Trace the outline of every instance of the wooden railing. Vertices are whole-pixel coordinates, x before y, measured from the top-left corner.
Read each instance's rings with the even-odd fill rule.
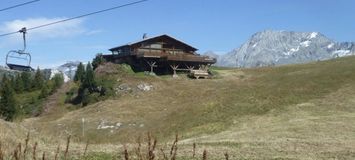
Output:
[[[154,57],[161,58],[169,56],[167,55],[169,54],[159,51],[137,51],[132,53],[138,57]]]
[[[140,50],[133,53],[135,55],[138,57],[144,57],[161,58],[165,58],[170,61],[185,61],[196,62],[215,63],[216,61],[216,59],[215,58],[211,58],[207,56],[205,56],[195,55],[190,53],[186,53],[182,52],[183,53],[177,53],[173,54],[165,52],[161,50],[154,50],[144,51]]]
[[[215,63],[216,61],[217,60],[206,56],[190,55],[186,54],[182,54],[180,55],[168,55],[168,60],[175,61],[185,61],[198,62],[202,62]]]

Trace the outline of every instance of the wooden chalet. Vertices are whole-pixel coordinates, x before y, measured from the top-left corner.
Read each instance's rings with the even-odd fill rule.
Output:
[[[135,71],[148,71],[153,72],[157,74],[164,74],[173,73],[175,76],[177,71],[189,71],[195,69],[207,69],[212,64],[216,63],[216,59],[206,56],[202,56],[196,53],[197,49],[185,43],[170,36],[166,35],[154,36],[156,37],[147,38],[144,35],[142,40],[109,49],[112,53],[108,55],[103,55],[103,58],[107,61],[118,63],[126,63],[130,65]]]

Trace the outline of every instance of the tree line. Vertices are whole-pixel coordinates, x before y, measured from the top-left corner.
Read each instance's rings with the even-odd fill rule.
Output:
[[[73,101],[76,104],[81,104],[84,106],[88,105],[90,100],[89,97],[89,95],[97,92],[98,90],[97,83],[96,83],[94,70],[90,62],[87,62],[89,63],[85,66],[81,63],[78,65],[76,73],[74,77],[74,82],[76,82],[79,86],[78,90],[77,91],[77,95]]]
[[[32,97],[32,101],[36,102],[46,98],[47,97],[52,94],[64,83],[64,79],[62,74],[57,74],[51,78],[46,78],[43,72],[38,68],[34,74],[30,72],[24,72],[8,74],[4,74],[1,81],[0,88],[0,117],[8,121],[12,121],[17,115],[23,114],[23,110],[25,110],[28,105],[23,103],[23,99],[16,97],[21,97],[20,95],[28,94],[32,93],[36,93],[34,97]],[[38,108],[41,106],[36,106],[34,107]]]
[[[85,66],[83,63],[79,63],[74,77],[74,81],[77,87],[78,88],[73,88],[71,91],[67,92],[67,99],[66,101],[76,105],[80,104],[81,106],[85,106],[87,105],[104,99],[111,95],[112,89],[113,91],[112,83],[103,77],[96,77],[95,74],[95,69],[100,65],[106,62],[105,61],[102,57],[102,54],[97,54],[95,58],[93,59],[92,63],[88,62]]]
[[[36,111],[36,115],[41,113],[41,104],[37,103],[42,101],[52,94],[65,82],[62,74],[57,74],[51,78],[47,78],[41,70],[37,69],[35,73],[29,72],[24,72],[13,74],[4,74],[0,83],[0,118],[10,121],[14,120],[16,116],[30,114]],[[104,78],[97,78],[94,71],[97,67],[105,62],[101,54],[97,54],[97,56],[93,59],[92,63],[88,62],[85,66],[82,62],[78,66],[73,80],[76,85],[67,92],[66,102],[71,103],[75,105],[79,104],[83,106],[102,100],[113,94],[113,82]],[[16,97],[22,97],[19,95],[33,96],[33,92],[35,97],[31,97],[31,105],[22,99]]]

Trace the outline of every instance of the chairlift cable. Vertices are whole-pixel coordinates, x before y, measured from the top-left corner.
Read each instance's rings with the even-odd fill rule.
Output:
[[[96,14],[113,10],[117,9],[134,5],[145,2],[150,0],[138,0],[140,1],[136,1],[132,2],[117,6],[101,10],[85,14],[70,18],[53,22],[37,26],[29,28],[27,28],[27,31],[34,30],[36,29],[45,27],[53,25],[64,22],[89,16]],[[6,33],[4,34],[0,34],[0,37],[7,36],[18,33],[22,30],[19,31]]]
[[[0,12],[8,10],[22,6],[26,5],[40,1],[41,0],[34,0],[30,1],[23,3],[8,7],[1,9],[0,8]]]

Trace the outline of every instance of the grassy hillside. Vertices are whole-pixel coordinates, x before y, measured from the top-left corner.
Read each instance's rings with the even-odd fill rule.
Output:
[[[308,64],[252,69],[236,69],[214,68],[215,78],[206,80],[194,80],[186,78],[182,75],[176,79],[166,76],[159,77],[147,76],[141,73],[132,73],[126,68],[119,65],[108,64],[98,69],[97,75],[103,77],[110,77],[117,91],[114,97],[107,100],[93,104],[78,110],[71,111],[71,106],[63,104],[64,98],[57,98],[58,102],[52,112],[38,118],[27,119],[19,124],[35,133],[47,137],[56,137],[63,140],[69,134],[73,135],[73,140],[79,144],[88,140],[94,144],[92,150],[114,144],[130,143],[135,141],[138,136],[150,131],[163,143],[172,140],[176,132],[181,136],[182,142],[179,152],[183,154],[190,154],[192,143],[196,142],[198,146],[198,153],[202,154],[202,149],[207,148],[212,159],[221,159],[222,153],[228,151],[233,159],[253,159],[257,158],[275,159],[279,158],[300,159],[320,159],[324,158],[351,159],[355,157],[355,69],[355,57],[347,57],[333,60]],[[136,87],[141,84],[152,85],[153,89],[149,91],[142,91]],[[123,86],[128,86],[129,90],[119,90]],[[116,152],[108,147],[105,152]]]

